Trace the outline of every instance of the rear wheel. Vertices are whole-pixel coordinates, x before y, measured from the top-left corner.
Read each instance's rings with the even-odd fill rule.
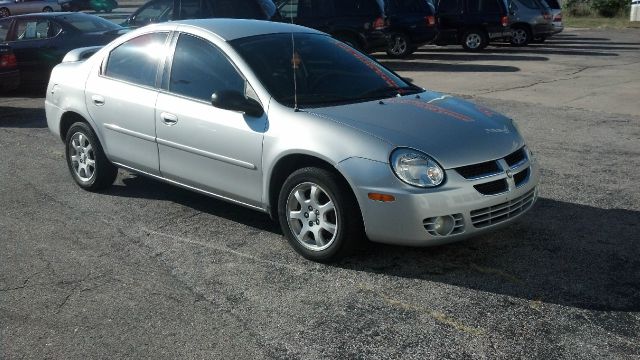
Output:
[[[511,39],[510,41],[512,45],[517,46],[525,46],[531,41],[532,37],[531,31],[527,27],[523,26],[517,26],[513,28],[512,33]]]
[[[42,12],[53,12],[53,9],[51,7],[47,6],[43,8]]]
[[[117,175],[117,169],[106,157],[97,137],[89,125],[83,122],[79,122],[72,125],[66,135],[66,158],[69,169],[76,183],[85,190],[94,191],[100,190],[111,186]]]
[[[399,58],[403,58],[408,56],[412,54],[416,49],[412,46],[411,47],[410,41],[407,35],[400,33],[396,33],[391,36],[386,52],[390,57]]]
[[[485,32],[479,29],[472,29],[467,31],[463,34],[462,41],[462,45],[465,50],[472,51],[479,51],[485,48],[488,44],[488,38]]]
[[[11,14],[8,8],[0,8],[0,18],[7,17],[11,15]]]
[[[306,258],[315,261],[323,262],[334,261],[350,253],[362,238],[362,218],[355,198],[350,190],[335,173],[320,168],[308,167],[293,172],[285,181],[281,189],[278,202],[278,215],[282,230],[290,244],[296,251]]]

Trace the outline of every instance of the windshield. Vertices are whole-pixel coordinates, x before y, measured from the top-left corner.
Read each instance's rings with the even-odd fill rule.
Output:
[[[345,44],[325,35],[294,33],[295,45],[295,53],[293,49],[292,33],[281,33],[242,38],[230,42],[249,65],[276,101],[293,108],[296,98],[298,107],[318,107],[344,103],[351,103],[391,97],[399,95],[424,91],[410,84],[368,57]]]
[[[60,16],[58,18],[81,32],[85,33],[107,31],[112,30],[121,29],[122,27],[112,22],[96,16],[88,16],[81,14],[70,14],[68,15]]]

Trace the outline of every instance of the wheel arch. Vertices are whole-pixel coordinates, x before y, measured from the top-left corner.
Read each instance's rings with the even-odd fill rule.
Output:
[[[533,37],[533,28],[530,23],[524,22],[517,22],[510,25],[511,29],[521,27],[527,29]]]
[[[343,185],[349,190],[355,201],[361,216],[362,216],[361,209],[354,191],[346,177],[332,164],[328,161],[320,157],[313,154],[297,153],[292,153],[284,156],[277,160],[270,173],[268,178],[267,191],[267,197],[269,213],[272,219],[278,219],[278,197],[282,186],[289,175],[299,169],[307,167],[317,167],[331,172],[337,175]]]

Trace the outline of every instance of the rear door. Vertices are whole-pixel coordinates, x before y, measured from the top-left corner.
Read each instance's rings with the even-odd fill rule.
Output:
[[[127,41],[112,50],[101,66],[100,71],[92,72],[87,81],[85,91],[87,109],[103,134],[103,147],[111,160],[154,175],[159,175],[158,149],[155,140],[155,107],[158,94],[157,81],[160,64],[166,53],[166,40],[169,32],[158,32],[145,34]]]
[[[156,116],[157,139],[160,161],[160,170],[163,177],[231,199],[258,206],[262,199],[262,141],[267,122],[266,113],[259,117],[253,117],[241,113],[213,107],[210,101],[214,92],[225,90],[234,90],[255,98],[248,83],[232,63],[219,48],[207,40],[183,33],[179,36],[169,70],[165,69],[163,89],[158,98]]]
[[[490,38],[498,37],[502,35],[501,17],[506,14],[506,9],[503,8],[504,6],[503,0],[466,0],[467,5],[465,21],[466,25],[481,26],[487,31]]]
[[[463,20],[462,16],[463,12],[462,4],[462,0],[440,0],[437,7],[437,14],[439,30],[438,41],[445,43],[453,43],[457,42],[459,29],[463,28]]]

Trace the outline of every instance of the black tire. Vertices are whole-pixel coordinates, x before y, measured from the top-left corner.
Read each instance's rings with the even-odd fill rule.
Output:
[[[351,253],[363,239],[363,226],[362,217],[355,197],[348,186],[337,174],[320,168],[312,167],[306,167],[293,172],[285,181],[281,188],[278,200],[278,218],[284,234],[291,246],[300,254],[310,260],[320,262],[328,262],[335,261]],[[318,189],[317,202],[312,199],[311,190],[305,188],[314,186]],[[305,199],[308,195],[308,202],[305,206],[297,200],[301,197]],[[300,241],[293,228],[300,228],[298,234],[305,233]],[[289,214],[299,213],[300,218],[294,218]],[[333,224],[334,233],[327,231]],[[320,244],[316,237],[316,232],[321,237]],[[327,204],[332,201],[333,211]],[[329,241],[324,242],[329,235]],[[308,236],[307,241],[303,238]]]
[[[479,29],[471,29],[465,31],[462,36],[461,43],[464,49],[468,51],[479,51],[487,47],[488,43],[488,36],[483,30]]]
[[[389,42],[386,51],[387,55],[393,58],[405,58],[412,54],[416,49],[411,43],[410,39],[406,34],[402,33],[393,33],[389,38]]]
[[[11,13],[8,8],[4,7],[5,8],[0,8],[0,18],[2,18],[6,17],[11,16]]]
[[[520,47],[528,45],[532,39],[532,35],[531,31],[528,27],[520,25],[512,27],[512,35],[510,39],[510,43],[514,46]]]
[[[540,44],[545,42],[547,38],[546,36],[540,36],[534,39],[530,42]]]
[[[42,12],[53,12],[53,8],[52,8],[48,6],[47,6],[43,8]]]
[[[72,125],[68,131],[65,138],[66,158],[68,167],[72,176],[78,185],[82,188],[89,191],[97,191],[108,187],[112,185],[118,173],[117,169],[106,157],[99,141],[93,130],[87,123],[81,122],[77,122]],[[93,159],[93,167],[88,163]],[[83,166],[87,168],[83,171],[79,169]],[[83,148],[78,150],[78,145]],[[84,172],[84,179],[82,175]]]

